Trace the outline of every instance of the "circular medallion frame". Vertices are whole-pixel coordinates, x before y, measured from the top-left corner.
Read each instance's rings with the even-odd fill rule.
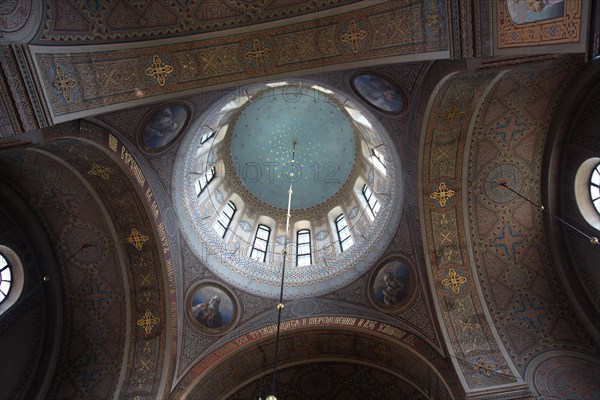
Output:
[[[350,86],[356,95],[366,104],[372,108],[384,114],[391,116],[396,116],[402,114],[407,110],[408,100],[406,93],[394,79],[386,75],[376,71],[368,70],[364,70],[355,73],[350,76],[349,81]]]
[[[399,254],[393,254],[381,260],[373,270],[368,281],[368,296],[373,306],[382,311],[387,313],[391,313],[399,311],[407,307],[414,299],[416,292],[418,277],[415,269],[411,261],[404,256]]]
[[[186,295],[186,315],[193,326],[201,332],[208,335],[219,335],[236,325],[241,314],[240,309],[240,304],[236,296],[227,288],[217,281],[213,280],[203,280],[191,286]]]
[[[178,142],[188,126],[193,112],[193,107],[188,101],[175,101],[152,108],[146,115],[139,125],[136,136],[138,147],[147,154],[152,155],[157,155],[165,152]]]

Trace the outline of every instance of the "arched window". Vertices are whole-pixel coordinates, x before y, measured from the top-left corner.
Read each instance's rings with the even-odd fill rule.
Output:
[[[592,173],[590,179],[590,190],[591,200],[597,212],[600,214],[600,164],[597,164]]]
[[[205,134],[201,136],[200,140],[200,144],[204,144],[206,142],[215,135],[215,130],[211,130],[210,132],[206,133]]]
[[[370,214],[373,219],[377,216],[379,210],[381,205],[379,203],[377,199],[373,194],[372,190],[365,184],[363,187],[362,192],[365,199],[367,203]]]
[[[265,262],[271,230],[267,226],[260,224],[257,229],[253,244],[252,249],[250,256],[251,258],[261,262]]]
[[[312,264],[311,238],[310,230],[306,229],[302,229],[297,232],[297,238],[296,261],[296,266],[303,266]]]
[[[203,176],[198,180],[196,184],[196,188],[197,196],[199,197],[203,190],[207,187],[210,182],[215,176],[215,168],[214,166],[208,170],[204,176]]]
[[[296,234],[296,265],[299,267],[312,264],[312,254],[310,238],[310,230],[306,229],[300,229]]]
[[[350,230],[346,222],[343,214],[340,214],[335,220],[336,230],[337,230],[340,247],[342,252],[344,251],[353,245],[353,239],[351,235]]]
[[[11,267],[4,255],[0,253],[0,303],[2,303],[8,296],[12,286],[12,272]]]
[[[220,215],[214,228],[217,233],[223,238],[224,238],[229,227],[231,223],[233,217],[236,211],[236,208],[233,202],[229,201],[225,207]]]

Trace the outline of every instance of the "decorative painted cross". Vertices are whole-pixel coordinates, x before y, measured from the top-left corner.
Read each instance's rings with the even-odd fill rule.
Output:
[[[166,77],[173,72],[174,68],[171,66],[164,63],[159,56],[155,55],[153,58],[153,63],[154,67],[151,66],[147,68],[145,72],[147,76],[153,77],[161,87],[166,83]]]
[[[430,198],[431,198],[439,202],[439,203],[443,208],[446,204],[447,200],[455,194],[455,191],[452,190],[448,188],[444,182],[443,182],[441,183],[440,183],[437,190],[432,193],[431,192]]]
[[[460,290],[462,284],[466,283],[467,279],[465,277],[461,276],[458,275],[455,270],[451,268],[449,270],[447,278],[446,278],[442,280],[442,284],[447,287],[451,286],[453,292],[459,294]]]
[[[446,126],[450,126],[454,120],[454,119],[462,116],[465,115],[465,112],[461,111],[460,112],[456,106],[451,106],[445,114],[438,115],[438,119],[445,123]]]
[[[513,140],[518,134],[525,132],[528,128],[529,124],[520,120],[520,114],[516,113],[507,116],[504,123],[494,128],[493,132],[497,135],[502,136],[502,142],[509,142]]]
[[[61,93],[63,97],[67,102],[71,102],[71,90],[77,86],[77,82],[71,78],[67,77],[65,73],[61,67],[57,65],[56,70],[56,75],[57,79],[53,82],[53,86],[58,89]]]
[[[254,38],[253,45],[254,51],[250,51],[245,54],[245,58],[250,61],[255,60],[259,68],[264,68],[264,58],[272,53],[272,50],[268,48],[263,48],[259,40]]]
[[[130,236],[126,239],[127,243],[133,244],[135,248],[139,251],[141,251],[143,247],[144,242],[148,241],[149,237],[145,235],[140,234],[137,230],[136,228],[132,228],[132,230]]]
[[[381,360],[385,362],[390,361],[392,358],[392,354],[388,346],[387,346],[380,344],[373,349],[373,352],[379,356]]]
[[[112,172],[112,168],[108,167],[103,167],[95,163],[91,164],[91,168],[88,172],[88,174],[94,176],[98,176],[104,180],[109,180],[110,178],[110,173]]]
[[[354,53],[358,52],[360,44],[360,42],[366,38],[367,34],[366,30],[358,30],[358,26],[353,19],[349,24],[349,28],[343,35],[341,39],[343,43],[349,43]]]
[[[148,334],[152,331],[154,325],[157,325],[160,321],[160,319],[152,314],[152,313],[148,308],[142,318],[137,321],[137,325],[144,328],[147,335]]]

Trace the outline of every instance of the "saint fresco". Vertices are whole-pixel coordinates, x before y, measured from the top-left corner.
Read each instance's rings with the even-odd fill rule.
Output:
[[[564,0],[506,0],[506,4],[511,18],[514,23],[518,25],[562,17],[564,14]]]
[[[191,313],[193,317],[203,328],[214,329],[222,329],[228,326],[235,318],[236,312],[234,303],[232,297],[223,289],[211,283],[198,286],[193,293],[191,300]]]
[[[412,273],[412,269],[406,264],[399,260],[392,260],[383,264],[375,274],[372,285],[372,294],[377,304],[383,307],[394,307],[401,306],[410,297],[413,285],[414,277]]]
[[[158,150],[163,148],[174,142],[185,126],[190,114],[188,108],[181,104],[176,104],[166,107],[156,112],[149,121],[144,129],[142,135],[144,143],[150,150]]]
[[[353,88],[362,99],[372,106],[382,111],[393,114],[398,113],[404,109],[404,97],[400,88],[389,80],[382,76],[366,73],[354,76],[351,82]]]

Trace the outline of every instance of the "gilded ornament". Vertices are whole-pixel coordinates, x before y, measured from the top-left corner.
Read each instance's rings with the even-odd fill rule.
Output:
[[[454,121],[455,119],[465,115],[465,112],[461,111],[460,112],[456,106],[451,106],[446,113],[438,115],[437,119],[445,123],[446,126],[450,126]]]
[[[67,102],[71,102],[71,91],[77,86],[77,82],[73,79],[67,76],[64,70],[60,66],[56,66],[56,80],[53,82],[53,86],[60,91],[63,97]]]
[[[431,192],[430,198],[431,198],[439,202],[440,206],[444,207],[446,204],[447,200],[455,194],[453,190],[448,188],[444,182],[440,183],[437,190],[432,193]]]
[[[367,34],[366,30],[359,30],[356,23],[353,19],[352,21],[350,21],[348,30],[344,33],[341,39],[343,43],[349,43],[354,53],[357,53],[360,47],[360,42],[366,38]]]
[[[145,235],[140,234],[137,230],[136,228],[132,228],[132,230],[130,236],[126,239],[127,243],[131,244],[139,251],[141,251],[144,243],[148,241],[149,237]]]
[[[98,176],[102,179],[105,180],[109,180],[110,178],[110,174],[113,170],[112,168],[108,167],[103,167],[98,164],[94,163],[91,165],[91,169],[88,172],[88,174],[94,176]]]
[[[173,67],[164,63],[159,56],[155,55],[153,58],[153,66],[148,67],[145,71],[147,76],[155,78],[156,82],[163,87],[166,82],[166,77],[172,73],[174,69]]]
[[[442,284],[447,287],[451,286],[453,292],[459,294],[460,290],[462,284],[466,283],[467,279],[465,277],[461,276],[458,275],[455,270],[451,268],[450,270],[449,268],[448,276],[444,279],[442,280]]]
[[[148,309],[147,309],[144,315],[137,321],[137,325],[144,328],[146,334],[150,334],[152,330],[154,325],[157,325],[160,321],[160,319],[152,314],[152,312]]]
[[[254,50],[250,51],[245,54],[245,58],[249,61],[255,61],[258,67],[262,69],[264,65],[265,58],[271,54],[272,50],[268,48],[263,48],[260,41],[258,39],[254,39],[252,46]]]

